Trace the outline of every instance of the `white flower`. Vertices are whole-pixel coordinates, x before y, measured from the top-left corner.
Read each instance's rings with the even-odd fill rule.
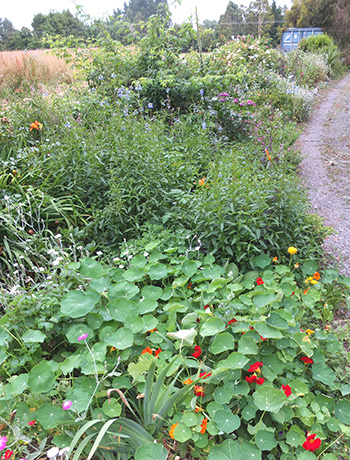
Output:
[[[47,457],[51,459],[56,457],[59,453],[60,449],[57,447],[52,447],[47,453]]]
[[[67,447],[63,448],[63,449],[59,451],[59,456],[62,456],[70,451],[70,447]]]
[[[104,253],[101,251],[97,251],[96,254],[98,256],[100,256]]]
[[[61,238],[63,236],[59,233],[55,235],[54,238],[57,239]]]

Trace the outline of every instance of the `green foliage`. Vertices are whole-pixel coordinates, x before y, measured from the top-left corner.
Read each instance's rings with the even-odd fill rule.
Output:
[[[329,48],[334,46],[334,43],[331,37],[330,37],[326,34],[319,34],[321,35],[317,35],[311,36],[307,38],[302,39],[299,44],[299,48],[303,51],[312,52],[324,51]]]
[[[170,436],[188,448],[207,448],[209,458],[224,456],[241,459],[249,453],[259,458],[266,449],[276,456],[282,451],[293,457],[303,455],[307,431],[314,433],[322,440],[322,449],[331,454],[335,432],[345,439],[349,433],[348,400],[328,358],[328,349],[340,346],[336,335],[320,327],[310,330],[311,321],[320,318],[328,287],[337,283],[328,271],[315,272],[307,281],[298,272],[311,273],[317,266],[309,261],[295,270],[293,254],[288,265],[275,264],[265,253],[251,260],[253,271],[240,274],[237,265],[217,265],[212,255],[195,257],[196,252],[187,252],[188,258],[173,247],[162,253],[148,244],[149,253],[132,256],[124,251],[124,267],[107,267],[88,257],[62,268],[62,280],[69,291],[59,299],[56,282],[47,282],[46,291],[24,297],[1,322],[0,342],[2,362],[2,375],[7,381],[3,388],[1,414],[17,409],[20,414],[8,431],[8,437],[17,432],[31,440],[33,436],[23,415],[34,405],[36,412],[30,415],[45,431],[75,424],[75,434],[69,428],[65,442],[75,459],[84,452],[91,457],[108,446],[115,453],[136,459],[142,454],[164,457],[164,451],[153,441]],[[77,292],[97,305],[93,311],[66,308],[67,303]],[[49,310],[35,307],[53,296],[57,298]],[[60,401],[73,401],[70,410],[62,410]],[[338,276],[337,282],[348,286],[350,279]],[[20,447],[21,456],[26,453],[26,447]]]

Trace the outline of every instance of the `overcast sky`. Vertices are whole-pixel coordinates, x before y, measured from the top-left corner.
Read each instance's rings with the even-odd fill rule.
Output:
[[[76,11],[76,5],[81,5],[88,14],[94,18],[99,18],[111,14],[113,10],[118,8],[123,9],[124,0],[36,0],[32,1],[26,0],[0,0],[0,18],[8,18],[17,30],[23,27],[31,27],[31,23],[35,14],[40,13],[47,14],[51,11],[56,11],[61,12],[68,8],[74,15]],[[217,20],[225,11],[229,0],[182,0],[181,5],[177,5],[173,0],[169,0],[168,4],[175,3],[171,8],[173,14],[172,18],[174,23],[180,23],[187,19],[195,10],[196,5],[200,22],[206,19]],[[277,5],[290,7],[293,0],[277,0]],[[238,0],[235,4],[248,6],[251,0]]]

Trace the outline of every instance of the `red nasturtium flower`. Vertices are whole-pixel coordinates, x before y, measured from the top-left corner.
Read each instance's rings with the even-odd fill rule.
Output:
[[[201,424],[201,429],[200,433],[203,434],[206,432],[208,420],[207,418],[204,418]]]
[[[258,277],[260,278],[257,278],[256,282],[259,286],[260,285],[264,284],[264,280],[263,282],[262,278]]]
[[[204,379],[209,377],[213,374],[212,373],[208,373],[204,372],[202,373],[201,374],[200,372],[199,377]]]
[[[311,434],[307,436],[306,440],[303,444],[303,448],[310,451],[314,451],[320,447],[321,445],[321,440],[318,438],[315,439],[316,435],[317,434]]]
[[[307,357],[302,357],[299,359],[305,363],[303,364],[314,364],[313,360],[311,358]]]
[[[204,391],[202,386],[195,385],[194,388],[194,392],[195,396],[204,397],[205,395]]]
[[[28,424],[29,426],[33,426],[36,422],[34,419],[33,421],[29,421]]]
[[[190,355],[194,357],[197,358],[201,355],[202,351],[200,346],[196,345],[195,348],[195,352]]]
[[[264,366],[262,362],[255,362],[254,364],[250,365],[249,370],[248,368],[248,372],[256,372],[254,371],[260,372],[260,367]]]
[[[228,322],[228,326],[229,325],[236,323],[238,321],[234,318],[232,319]]]
[[[291,389],[292,388],[288,385],[282,385],[282,388],[284,392],[287,397],[291,395],[292,394]]]
[[[256,381],[257,380],[257,376],[254,374],[251,376],[246,376],[245,379],[248,383],[252,383]]]
[[[169,434],[172,439],[174,439],[174,431],[176,427],[179,423],[175,423],[177,424],[173,424],[170,429]]]
[[[265,341],[269,338],[263,338],[261,335],[260,338],[262,341]]]
[[[4,455],[5,460],[11,459],[9,458],[12,456],[13,452],[13,450],[8,450],[10,449],[6,450],[6,451]]]
[[[262,378],[257,378],[256,380],[256,384],[261,385],[264,383],[265,379],[261,377]]]

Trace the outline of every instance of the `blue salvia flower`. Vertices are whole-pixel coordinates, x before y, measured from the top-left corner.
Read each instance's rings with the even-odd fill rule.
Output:
[[[149,109],[153,109],[153,103],[149,102],[151,103],[148,103],[148,107]]]
[[[203,122],[202,124],[202,128],[205,129],[207,128],[207,126],[206,122]]]

